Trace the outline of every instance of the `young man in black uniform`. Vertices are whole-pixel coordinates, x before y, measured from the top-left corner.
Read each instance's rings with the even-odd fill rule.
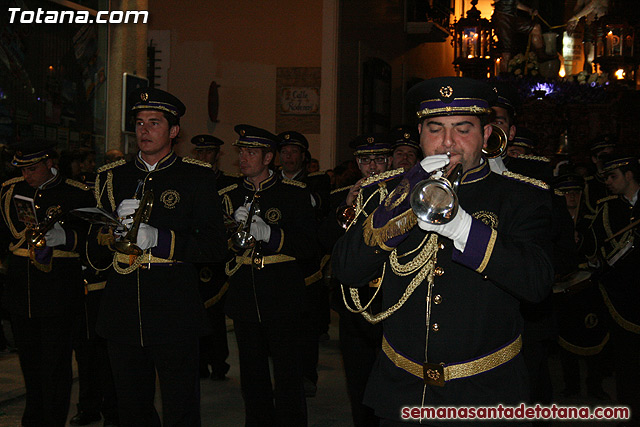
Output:
[[[132,162],[121,161],[102,167],[95,186],[98,206],[118,216],[127,227],[132,227],[134,214],[140,221],[135,245],[144,252],[139,256],[118,252],[109,252],[113,269],[109,274],[98,317],[97,332],[107,339],[117,394],[120,426],[161,425],[153,404],[157,372],[162,396],[163,425],[200,426],[199,337],[209,330],[205,312],[197,289],[198,279],[195,263],[223,261],[226,255],[226,239],[219,199],[215,185],[215,177],[210,165],[193,159],[178,157],[171,147],[179,132],[179,118],[185,113],[185,106],[174,96],[159,89],[141,88],[130,94],[139,152]],[[140,206],[141,201],[152,194],[153,200],[150,215],[136,215],[138,208],[147,210],[148,206]],[[118,240],[109,242],[108,232],[97,235],[101,242],[117,248]]]
[[[465,78],[445,77],[427,80],[413,87],[407,95],[417,108],[421,146],[426,157],[410,171],[385,181],[386,196],[381,204],[364,203],[362,213],[335,246],[332,258],[335,275],[346,286],[361,287],[380,277],[384,311],[376,318],[384,320],[383,344],[365,393],[365,404],[372,406],[384,425],[400,425],[417,419],[406,418],[405,406],[516,405],[527,400],[529,394],[526,368],[520,354],[523,323],[519,300],[539,301],[549,293],[553,279],[548,236],[551,219],[551,205],[548,195],[532,184],[492,173],[481,153],[492,131],[487,118],[495,92],[485,83]],[[458,189],[459,207],[446,223],[432,223],[418,218],[409,205],[410,194],[418,182],[458,164],[462,165],[461,182]],[[362,199],[366,202],[374,191],[380,191],[376,181],[362,189]]]
[[[226,321],[224,312],[225,296],[228,286],[227,277],[224,270],[224,262],[198,264],[199,278],[199,289],[213,332],[200,338],[200,378],[209,378],[215,381],[225,380],[230,367],[227,361],[229,354]],[[238,176],[219,170],[218,163],[220,156],[220,147],[225,143],[221,139],[203,133],[192,138],[191,143],[195,145],[195,155],[198,160],[211,164],[215,172],[216,182],[216,187],[221,193],[228,187],[241,181]]]
[[[33,140],[19,147],[12,163],[20,169],[22,176],[8,180],[2,184],[1,195],[4,224],[2,228],[2,246],[10,252],[8,273],[3,298],[3,305],[9,313],[14,336],[26,387],[26,403],[22,421],[22,426],[65,426],[68,412],[72,380],[72,336],[74,315],[79,312],[82,299],[83,285],[79,252],[84,252],[85,224],[74,223],[73,218],[67,215],[72,209],[92,206],[96,203],[87,185],[62,177],[52,164],[53,147]],[[57,219],[51,222],[52,227],[44,236],[45,246],[39,247],[30,242],[28,226],[33,230],[35,218],[41,227],[57,208],[64,214],[64,226]],[[17,209],[25,203],[31,205],[30,209]]]
[[[637,224],[629,228],[640,216],[638,198],[640,187],[640,166],[636,157],[624,157],[618,156],[605,161],[602,170],[607,188],[612,195],[599,200],[597,204],[597,214],[591,225],[591,232],[585,236],[585,252],[590,259],[591,264],[600,266],[600,290],[612,319],[610,330],[613,353],[617,398],[619,403],[629,406],[632,418],[627,425],[640,426],[640,362],[638,358],[640,351],[640,312],[637,308],[637,302],[640,297],[640,284],[638,278],[638,266],[640,262],[640,253],[633,248],[638,232]]]
[[[301,319],[304,308],[305,275],[299,263],[314,259],[317,255],[315,216],[311,203],[311,196],[305,184],[287,179],[281,179],[270,169],[279,138],[265,130],[247,125],[239,125],[234,128],[239,136],[234,145],[239,147],[239,165],[244,178],[241,184],[230,188],[223,196],[223,204],[238,223],[251,222],[246,231],[254,238],[254,246],[245,248],[235,245],[236,256],[226,265],[230,283],[225,309],[227,315],[233,319],[239,353],[242,392],[245,404],[245,425],[306,425],[307,419],[302,376],[301,339]],[[273,361],[274,387],[270,378],[269,355]],[[259,213],[247,217],[259,206]]]

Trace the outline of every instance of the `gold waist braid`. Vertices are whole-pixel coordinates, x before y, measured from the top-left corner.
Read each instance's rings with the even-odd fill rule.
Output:
[[[54,249],[52,254],[53,258],[77,258],[80,256],[76,252],[66,251]],[[14,255],[22,257],[30,257],[29,249],[24,248],[18,248],[11,251]]]
[[[444,382],[448,381],[473,376],[493,369],[511,360],[519,354],[522,346],[522,339],[520,334],[515,340],[503,347],[484,356],[463,363],[455,364],[443,364],[444,376]],[[424,365],[414,361],[399,353],[390,345],[385,336],[383,336],[382,349],[391,362],[397,367],[406,371],[411,374],[424,380]]]
[[[270,255],[262,257],[263,263],[265,265],[269,264],[273,264],[291,261],[295,261],[297,258],[282,254],[278,254],[276,255]],[[236,263],[240,265],[253,265],[253,258],[248,256],[235,256]]]

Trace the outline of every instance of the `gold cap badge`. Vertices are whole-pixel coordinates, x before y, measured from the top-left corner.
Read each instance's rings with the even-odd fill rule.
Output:
[[[146,102],[147,101],[149,97],[148,93],[144,92],[142,93],[141,93],[140,97],[143,102]]]
[[[453,90],[451,86],[444,86],[440,88],[440,92],[441,96],[447,98],[452,96],[453,92]]]

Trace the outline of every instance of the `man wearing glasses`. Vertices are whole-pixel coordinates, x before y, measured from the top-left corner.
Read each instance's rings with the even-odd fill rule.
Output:
[[[381,347],[382,333],[381,325],[372,325],[365,321],[361,315],[348,311],[344,304],[340,290],[336,284],[332,297],[332,307],[340,316],[339,330],[340,342],[349,394],[354,426],[377,426],[379,422],[372,409],[362,404],[366,385],[378,352]],[[330,243],[326,245],[330,254],[333,245],[349,225],[348,217],[355,207],[360,190],[370,182],[388,174],[400,175],[403,170],[387,171],[391,164],[390,157],[392,150],[387,134],[364,134],[354,139],[351,143],[362,177],[355,185],[332,191],[332,207],[339,217],[337,223],[331,214],[325,223],[331,232],[319,233],[323,237],[332,236]],[[369,301],[377,290],[376,283],[358,289],[361,300]],[[373,312],[380,312],[381,300],[376,298],[368,309]],[[376,202],[381,201],[384,196],[380,195]]]

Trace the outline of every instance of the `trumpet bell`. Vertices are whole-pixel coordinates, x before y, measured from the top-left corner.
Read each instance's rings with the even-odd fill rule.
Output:
[[[254,236],[250,234],[247,230],[240,230],[233,235],[231,239],[234,246],[238,248],[245,249],[253,248],[256,244],[256,240]]]
[[[494,158],[503,157],[506,152],[508,141],[508,137],[505,131],[501,128],[495,124],[491,124],[492,128],[492,132],[487,142],[487,147],[482,149],[485,158],[490,159]]]
[[[418,183],[411,192],[409,201],[412,209],[418,218],[431,224],[444,224],[450,222],[455,216],[457,212],[459,204],[456,192],[462,176],[462,165],[458,164],[452,171],[447,178],[439,177],[433,178],[429,178]]]

